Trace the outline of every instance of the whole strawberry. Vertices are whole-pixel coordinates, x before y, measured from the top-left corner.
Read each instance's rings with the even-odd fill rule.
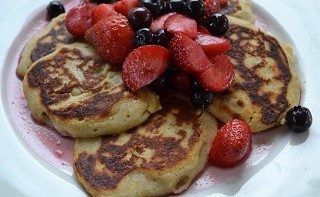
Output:
[[[234,119],[223,126],[218,132],[212,144],[209,154],[209,162],[214,165],[220,167],[224,168],[233,167],[241,163],[248,157],[251,152],[252,148],[252,132],[250,128],[246,122],[236,119]]]

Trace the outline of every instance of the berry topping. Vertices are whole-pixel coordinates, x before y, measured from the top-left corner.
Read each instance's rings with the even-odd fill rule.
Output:
[[[105,4],[112,3],[113,0],[90,0],[90,2],[98,4],[100,4],[104,3]]]
[[[187,0],[187,15],[192,18],[197,20],[204,16],[205,10],[205,6],[202,0]]]
[[[205,26],[212,35],[216,36],[220,36],[224,35],[227,31],[229,27],[229,24],[228,19],[225,15],[221,14],[214,14],[212,15],[207,17],[205,21]]]
[[[183,72],[177,71],[175,72],[171,72],[173,73],[167,74],[169,75],[169,79],[170,85],[174,87],[174,88],[182,91],[186,93],[190,93],[190,89],[191,84],[189,74]]]
[[[114,8],[115,11],[127,17],[128,19],[129,12],[131,9],[139,6],[140,0],[121,0],[119,1],[118,1],[112,4]]]
[[[219,0],[206,0],[204,1],[205,7],[205,16],[210,16],[217,13],[221,10],[221,6],[220,5]]]
[[[128,15],[128,19],[130,23],[133,27],[134,29],[149,28],[152,22],[152,15],[150,11],[147,8],[143,7],[138,7],[130,10]]]
[[[167,13],[169,14],[165,14],[159,17],[154,20],[153,21],[150,27],[150,30],[151,28],[154,32],[158,32],[157,31],[164,28],[164,24],[167,19],[171,16],[177,14],[175,13]]]
[[[184,0],[168,0],[166,6],[166,11],[169,12],[175,12],[179,13],[184,14],[184,13],[186,9],[186,4]]]
[[[309,129],[312,123],[312,116],[310,111],[308,108],[300,106],[295,106],[287,112],[286,117],[286,123],[289,129],[290,129],[296,132],[301,132],[305,131]]]
[[[174,34],[180,32],[186,35],[191,38],[193,38],[196,36],[197,32],[197,22],[194,20],[184,15],[180,14],[176,14],[171,16],[165,21],[164,25],[164,29],[166,29],[169,33]]]
[[[205,71],[211,67],[211,63],[200,46],[194,41],[190,38],[182,33],[178,33],[174,35],[169,44],[169,48],[174,63],[181,71],[192,74],[200,73]]]
[[[145,7],[151,11],[152,15],[154,18],[159,16],[162,15],[164,7],[164,3],[163,0],[141,0],[140,5],[142,6],[140,7]]]
[[[191,101],[195,107],[204,108],[210,105],[213,101],[213,93],[209,91],[204,90],[198,83],[197,81],[193,80],[191,84]]]
[[[236,119],[234,119],[223,126],[218,132],[212,144],[209,154],[209,159],[210,163],[216,166],[224,168],[233,167],[241,163],[250,155],[252,148],[252,132],[250,128],[246,122]]]
[[[212,63],[210,68],[205,71],[201,73],[196,75],[196,77],[200,85],[207,90],[212,91],[218,92],[226,90],[232,83],[234,76],[234,70],[233,65],[225,54],[221,54],[223,55],[216,56],[210,59],[211,63]]]
[[[196,36],[195,40],[202,48],[208,57],[213,57],[227,52],[231,47],[232,46],[230,41],[227,39],[221,37],[217,37],[207,34],[205,34],[198,32]]]
[[[154,32],[148,28],[141,28],[143,29],[139,29],[135,34],[134,38],[134,42],[135,46],[140,47],[138,46],[148,45],[152,44],[154,39]]]
[[[65,9],[63,4],[59,1],[52,1],[48,4],[47,9],[47,14],[50,20],[63,13],[65,13]]]
[[[134,49],[133,39],[134,37],[134,33],[126,17],[120,14],[117,14],[104,18],[97,23],[86,32],[85,36],[85,40],[93,46],[97,51],[100,57],[106,61],[112,64],[121,64],[132,50]]]
[[[155,35],[155,43],[158,45],[165,47],[167,47],[172,37],[172,35],[165,30],[163,29],[161,29],[157,31]]]
[[[100,4],[92,9],[92,23],[93,25],[99,21],[103,18],[105,18],[109,16],[117,14],[118,13],[114,10],[112,5],[110,4]]]
[[[165,48],[160,46],[154,45],[146,45],[135,49],[131,52],[125,60],[122,67],[122,71],[123,79],[125,84],[131,91],[136,92],[141,88],[149,84],[162,75],[168,66],[170,62],[170,55],[169,51]]]

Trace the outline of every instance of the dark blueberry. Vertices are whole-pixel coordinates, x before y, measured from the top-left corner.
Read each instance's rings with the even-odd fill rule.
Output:
[[[213,93],[205,90],[203,89],[199,89],[197,90],[193,90],[191,93],[191,101],[192,103],[195,107],[204,108],[210,105],[213,101]]]
[[[168,0],[166,6],[166,12],[177,12],[183,14],[185,13],[186,7],[186,2],[183,0]]]
[[[153,17],[155,18],[163,14],[164,4],[163,0],[141,0],[140,5],[141,7],[145,7],[150,10],[150,13],[151,11]]]
[[[187,0],[186,7],[187,5],[187,14],[189,17],[197,20],[203,17],[205,12],[205,6],[202,0]]]
[[[164,73],[151,83],[149,86],[152,90],[158,92],[164,90],[167,86],[168,88],[168,80],[166,74],[167,73]]]
[[[151,44],[153,44],[154,34],[154,33],[151,29],[147,28],[141,28],[143,29],[139,29],[135,34],[134,41],[135,46],[139,47],[140,46]]]
[[[312,116],[310,111],[308,108],[300,106],[295,106],[287,112],[286,117],[286,123],[289,129],[290,129],[296,132],[301,132],[305,131],[309,129],[312,123]]]
[[[128,18],[128,19],[130,23],[133,27],[133,28],[137,30],[137,29],[146,28],[150,27],[150,26],[152,22],[152,15],[150,11],[147,8],[143,7],[136,7],[138,8],[133,8],[129,11]]]
[[[168,46],[168,44],[172,38],[172,35],[170,33],[163,29],[161,29],[157,31],[155,35],[155,42],[156,44],[161,46],[166,47]]]
[[[225,15],[221,14],[214,14],[208,17],[207,18],[205,22],[205,26],[211,34],[216,36],[220,36],[224,35],[227,31],[229,27],[229,23],[227,18]]]
[[[52,1],[48,4],[47,9],[47,14],[50,20],[58,16],[63,13],[65,13],[65,9],[63,4],[59,1]]]

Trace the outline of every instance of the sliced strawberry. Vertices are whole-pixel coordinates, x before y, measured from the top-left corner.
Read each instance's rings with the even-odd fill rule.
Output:
[[[150,29],[154,32],[156,32],[161,29],[164,29],[164,24],[167,19],[171,16],[177,14],[174,12],[170,12],[172,13],[165,14],[159,17],[158,17],[154,20],[153,21],[150,27]]]
[[[106,61],[112,64],[121,64],[132,50],[134,49],[134,45],[133,41],[134,33],[126,17],[120,14],[116,14],[102,19],[87,31],[85,36],[85,40],[93,46],[97,51],[100,57]]]
[[[198,32],[195,38],[195,40],[202,48],[206,54],[209,58],[212,57],[219,55],[226,52],[232,47],[231,42],[227,39],[220,37],[213,36],[208,34],[205,34]]]
[[[218,13],[221,9],[220,0],[206,0],[204,1],[205,7],[205,16],[211,16],[213,14]]]
[[[122,71],[123,79],[125,84],[131,91],[136,92],[141,88],[149,84],[160,76],[165,71],[168,66],[170,62],[170,55],[169,51],[165,48],[157,45],[146,45],[139,47],[132,51],[125,60],[122,67]]]
[[[210,32],[206,29],[208,28],[203,27],[205,26],[200,25],[199,24],[197,28],[198,32],[205,34],[210,34]]]
[[[228,167],[233,167],[241,163],[250,155],[252,148],[252,132],[250,128],[246,122],[236,119],[234,119],[223,126],[218,132],[212,144],[209,154],[209,159],[210,163],[219,167],[227,168]]]
[[[191,38],[193,38],[196,36],[197,32],[197,22],[193,19],[187,17],[187,16],[180,14],[175,14],[167,18],[164,24],[164,29],[166,29],[169,33],[174,34],[179,32],[184,34]]]
[[[102,3],[104,4],[100,4],[94,8],[93,7],[92,14],[92,23],[93,25],[103,18],[105,18],[105,17],[117,14],[118,13],[114,10],[112,5],[110,4],[106,4]]]
[[[221,7],[223,7],[227,6],[227,5],[229,1],[230,0],[218,0],[219,3]]]
[[[139,7],[140,1],[141,0],[120,0],[122,1],[118,1],[112,4],[113,7],[115,11],[127,17],[128,17],[128,14],[130,10],[131,9],[135,7]]]
[[[94,6],[95,5],[87,3],[89,4],[83,4],[77,7],[72,8],[67,14],[66,17],[66,27],[70,34],[74,36],[79,38],[83,38],[84,37],[86,32],[92,25],[92,10]]]
[[[209,68],[210,68],[211,64],[211,63],[205,54],[203,50],[197,43],[187,36],[182,33],[176,33],[169,43],[169,49],[171,53],[173,60],[174,64],[182,71],[188,73],[194,74],[203,72]]]
[[[182,72],[173,72],[175,73],[171,73],[169,77],[169,83],[175,88],[184,92],[189,93],[191,89],[190,81],[190,77],[189,74]]]
[[[210,68],[202,73],[196,75],[197,80],[201,86],[207,90],[211,91],[215,91],[218,92],[226,90],[232,83],[234,76],[234,70],[233,65],[225,54],[221,54],[223,55],[216,56],[210,59],[211,63],[212,63]]]

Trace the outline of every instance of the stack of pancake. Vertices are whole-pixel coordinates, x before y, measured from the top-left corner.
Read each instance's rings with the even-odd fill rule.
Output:
[[[64,24],[65,13],[56,18],[43,30],[34,36],[25,47],[16,72],[23,78],[23,90],[33,117],[37,120],[54,128],[63,135],[75,138],[73,167],[78,180],[92,196],[158,196],[181,192],[189,187],[191,182],[204,168],[207,162],[210,147],[218,128],[216,118],[223,122],[236,118],[245,120],[254,132],[259,132],[280,124],[287,110],[298,104],[300,96],[300,83],[294,67],[292,51],[288,45],[283,44],[271,35],[256,28],[253,24],[254,18],[249,0],[231,0],[223,12],[229,16],[230,28],[226,36],[234,45],[227,55],[235,67],[235,78],[231,87],[224,92],[216,93],[213,104],[203,111],[192,106],[187,95],[171,92],[161,98],[146,87],[137,93],[129,92],[123,84],[120,70],[102,61],[93,48],[89,44],[77,42],[67,31]]]

